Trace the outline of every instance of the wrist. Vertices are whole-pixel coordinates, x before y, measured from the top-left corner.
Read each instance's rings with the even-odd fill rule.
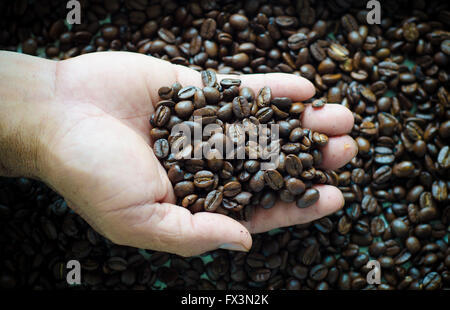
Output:
[[[0,92],[0,175],[11,177],[21,176],[40,179],[42,175],[43,161],[45,157],[44,151],[46,145],[50,114],[50,110],[54,100],[54,85],[56,62],[29,56],[7,52],[0,52]]]

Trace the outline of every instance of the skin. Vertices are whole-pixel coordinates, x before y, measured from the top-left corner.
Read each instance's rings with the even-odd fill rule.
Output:
[[[238,222],[224,215],[203,212],[193,215],[186,209],[175,205],[175,196],[165,171],[153,153],[149,136],[149,119],[158,100],[158,89],[178,81],[184,86],[191,85],[202,86],[200,74],[193,70],[144,55],[121,52],[104,52],[85,55],[59,62],[8,52],[0,52],[0,176],[25,176],[43,181],[65,198],[69,206],[79,214],[97,231],[115,243],[187,256],[197,255],[218,248],[248,251],[252,243],[251,233],[258,233],[281,227],[309,222],[337,211],[345,204],[342,194],[336,187],[325,185],[315,186],[320,192],[320,200],[308,209],[299,209],[293,204],[279,203],[269,210],[258,208],[251,222]],[[357,154],[356,143],[347,135],[353,126],[352,112],[340,105],[327,104],[323,109],[312,109],[309,105],[301,118],[303,126],[322,132],[330,136],[329,143],[323,150],[323,168],[335,169],[344,165]],[[242,86],[248,86],[257,91],[264,86],[271,86],[274,96],[287,96],[300,102],[314,95],[314,85],[302,78],[287,73],[242,75]]]

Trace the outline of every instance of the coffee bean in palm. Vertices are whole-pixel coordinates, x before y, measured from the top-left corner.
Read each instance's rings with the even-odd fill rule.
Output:
[[[276,194],[272,191],[268,191],[262,194],[264,195],[261,196],[260,203],[261,207],[265,209],[269,209],[273,207],[275,205],[276,201]]]
[[[188,195],[193,194],[195,190],[194,183],[195,182],[187,181],[183,181],[176,183],[174,187],[174,192],[177,197],[183,198]]]
[[[165,139],[159,139],[155,141],[153,149],[154,149],[154,152],[157,158],[162,159],[166,158],[168,156],[170,148],[169,145],[168,141]]]
[[[250,115],[250,111],[251,107],[250,103],[244,97],[240,96],[233,98],[232,106],[233,112],[235,116],[239,119],[241,119]]]
[[[237,79],[229,78],[225,78],[220,81],[220,85],[226,89],[227,88],[231,88],[229,87],[235,86],[239,87],[241,84],[241,80]]]
[[[298,208],[306,208],[310,206],[318,201],[320,197],[319,191],[317,189],[311,188],[309,189],[308,189],[302,194],[300,198],[298,198],[296,203]]]
[[[206,70],[201,72],[201,76],[203,84],[207,87],[216,87],[217,85],[217,78],[215,72],[211,70]]]
[[[159,97],[164,100],[168,99],[172,99],[173,94],[174,92],[172,87],[164,86],[160,88],[159,87],[158,93]]]
[[[236,181],[232,181],[226,183],[223,188],[223,195],[226,197],[233,197],[240,193],[242,187],[240,183]]]
[[[178,91],[177,95],[179,99],[184,100],[189,99],[193,97],[196,91],[196,87],[192,86],[188,86],[183,88],[182,88]]]
[[[284,184],[283,178],[280,173],[276,170],[268,170],[264,171],[264,178],[265,182],[268,186],[274,190],[278,190],[282,188]]]
[[[298,195],[302,194],[305,190],[306,186],[300,179],[294,178],[290,178],[284,182],[287,190],[293,195]]]
[[[168,122],[171,115],[171,112],[169,107],[162,105],[161,105],[156,109],[155,116],[155,125],[159,127],[161,127],[163,126]]]
[[[223,194],[222,192],[217,190],[214,190],[208,193],[204,202],[204,209],[209,212],[213,212],[221,205],[223,198]]]
[[[189,100],[185,100],[178,102],[175,106],[175,111],[178,116],[183,119],[185,119],[189,117],[192,113],[194,109],[194,104]]]
[[[214,183],[214,174],[210,171],[206,170],[202,170],[195,173],[194,178],[194,185],[199,188],[206,188],[210,186]]]
[[[250,180],[249,185],[250,189],[254,192],[259,192],[264,188],[265,182],[264,175],[264,171],[259,171],[255,173]]]
[[[257,105],[261,108],[269,106],[270,103],[272,99],[272,93],[270,88],[266,86],[261,89],[258,94],[256,100]]]

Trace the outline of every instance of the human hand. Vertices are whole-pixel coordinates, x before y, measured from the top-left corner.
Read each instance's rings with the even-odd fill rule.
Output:
[[[320,191],[320,200],[309,208],[299,209],[295,205],[279,202],[270,210],[258,208],[250,222],[238,222],[224,215],[202,212],[193,215],[186,209],[175,205],[175,196],[166,172],[155,156],[151,147],[149,118],[158,100],[158,89],[178,81],[184,86],[193,85],[201,87],[200,74],[196,71],[151,57],[138,54],[118,52],[104,52],[86,55],[55,63],[54,91],[50,105],[46,105],[46,118],[41,137],[44,142],[39,150],[39,168],[36,176],[48,184],[65,198],[69,206],[78,213],[95,229],[115,243],[191,256],[221,247],[234,250],[248,250],[251,246],[251,233],[257,233],[280,227],[309,222],[334,212],[343,206],[344,200],[340,191],[335,187],[327,185],[314,186]],[[307,107],[302,116],[302,125],[330,136],[329,143],[323,149],[323,168],[336,169],[350,160],[357,152],[356,144],[347,134],[353,126],[353,117],[350,111],[343,106],[330,104],[318,110]],[[257,91],[264,86],[271,86],[274,96],[286,96],[298,101],[305,100],[314,94],[314,86],[305,79],[290,74],[240,75],[243,86],[248,86]]]

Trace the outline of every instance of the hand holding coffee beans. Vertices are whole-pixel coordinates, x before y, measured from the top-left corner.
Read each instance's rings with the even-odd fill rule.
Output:
[[[239,88],[241,81],[237,78],[226,78],[219,81],[214,71],[207,70],[200,72],[204,88],[189,86],[184,87],[177,82],[170,86],[163,86],[158,91],[161,100],[157,103],[155,112],[150,119],[154,153],[167,171],[173,186],[178,205],[188,208],[192,213],[204,211],[224,214],[240,220],[250,221],[254,207],[260,206],[265,209],[271,209],[278,199],[287,203],[295,202],[298,208],[308,208],[319,200],[320,193],[312,184],[327,184],[337,186],[339,177],[333,170],[323,170],[319,169],[323,159],[321,148],[327,145],[328,139],[327,135],[301,127],[300,115],[306,109],[302,102],[293,102],[289,97],[273,97],[270,87],[265,86],[256,93],[248,87]],[[318,99],[311,104],[315,108],[323,108],[325,101]],[[263,169],[268,165],[272,167]]]
[[[202,75],[194,70],[135,53],[111,52],[89,54],[58,63],[16,53],[0,52],[0,56],[8,66],[2,67],[3,72],[12,72],[4,81],[5,85],[14,84],[37,94],[39,90],[54,90],[54,73],[58,70],[57,94],[42,102],[33,99],[29,102],[6,97],[8,102],[32,106],[34,113],[28,115],[32,120],[39,119],[39,114],[52,115],[38,131],[24,128],[24,134],[39,134],[39,139],[45,141],[39,148],[38,176],[63,195],[69,207],[73,209],[100,233],[114,243],[190,256],[219,248],[246,251],[251,247],[253,233],[314,220],[338,209],[343,196],[336,187],[328,185],[313,186],[321,196],[312,208],[299,209],[293,200],[305,191],[314,178],[326,182],[325,174],[313,174],[313,163],[322,157],[323,169],[334,169],[348,161],[356,152],[341,153],[342,137],[335,137],[333,133],[342,134],[337,125],[345,122],[347,133],[352,125],[350,111],[343,107],[330,105],[318,109],[298,103],[313,95],[314,89],[311,83],[300,77],[283,73],[261,75],[221,76],[214,77],[211,72],[203,74],[208,86],[198,91],[202,84]],[[297,181],[285,179],[286,174],[269,165],[276,162],[280,150],[285,155],[297,155],[286,166]],[[254,210],[251,222],[241,222],[218,213],[224,209],[236,218]],[[28,79],[30,68],[38,67],[40,79]],[[194,134],[170,134],[176,126]],[[207,155],[205,159],[186,159],[200,151]],[[167,172],[156,157],[164,158],[171,167]],[[315,197],[306,194],[299,206],[304,206]],[[280,187],[284,201],[274,204]],[[281,123],[277,139],[273,126],[276,121]],[[219,144],[225,146],[224,159],[220,160]],[[228,160],[228,155],[237,158],[242,155],[250,160]],[[1,124],[7,126],[17,118],[10,117]],[[257,198],[266,209],[253,207]],[[342,154],[337,165],[333,153]],[[244,137],[256,137],[246,145]],[[294,104],[286,98],[277,98],[284,95],[294,99]],[[317,122],[324,117],[329,118],[329,122]],[[314,130],[304,132],[301,125]],[[216,212],[191,213],[199,210]],[[242,147],[226,148],[227,144],[238,146]],[[150,115],[154,126],[149,126]],[[328,140],[327,145],[317,149]],[[33,80],[39,83],[28,85]]]

